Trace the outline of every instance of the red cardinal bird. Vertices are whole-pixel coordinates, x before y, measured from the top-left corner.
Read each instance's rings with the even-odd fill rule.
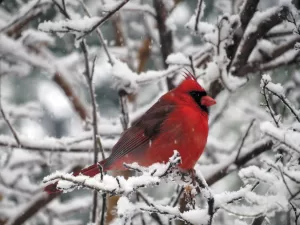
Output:
[[[127,130],[124,132],[119,140],[112,149],[112,154],[106,159],[98,163],[102,166],[104,171],[111,170],[125,170],[123,163],[131,163],[136,162],[142,166],[149,166],[158,162],[162,163],[167,161],[173,155],[173,151],[177,150],[180,154],[182,161],[179,167],[185,170],[192,169],[203,152],[207,141],[208,131],[208,108],[217,102],[206,93],[206,92],[197,82],[193,75],[189,74],[185,74],[185,79],[179,86],[163,95],[146,113]],[[100,172],[97,163],[82,170],[74,175],[82,174],[92,177]],[[48,193],[59,192],[56,183],[48,185],[45,189]]]

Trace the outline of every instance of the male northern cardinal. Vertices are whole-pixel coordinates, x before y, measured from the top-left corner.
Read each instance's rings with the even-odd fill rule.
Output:
[[[178,165],[183,169],[188,170],[192,169],[203,152],[206,144],[208,133],[208,108],[217,102],[206,93],[206,92],[197,82],[193,75],[185,73],[185,79],[179,86],[163,95],[146,113],[127,130],[124,132],[119,140],[112,149],[112,154],[106,159],[98,163],[102,166],[104,171],[111,170],[126,170],[122,163],[131,163],[136,162],[140,165],[146,167],[158,162],[162,163],[167,161],[172,155],[174,150],[177,150],[180,154],[182,162]],[[100,172],[97,163],[73,174],[76,176],[80,174],[92,177]],[[56,182],[47,186],[45,190],[49,193],[59,192]]]

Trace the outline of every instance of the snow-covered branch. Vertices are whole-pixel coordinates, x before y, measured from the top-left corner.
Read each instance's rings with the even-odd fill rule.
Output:
[[[126,181],[124,177],[117,177],[115,178],[109,175],[105,174],[106,175],[100,174],[92,178],[87,176],[82,175],[74,176],[71,174],[67,174],[59,172],[56,172],[44,178],[43,182],[47,183],[59,180],[57,187],[62,190],[67,191],[76,187],[86,187],[95,190],[99,192],[105,192],[111,195],[119,195],[123,194],[127,195],[137,190],[148,186],[159,185],[162,179],[166,178],[181,161],[178,151],[174,151],[174,155],[170,158],[168,163],[160,165],[159,164],[151,166],[150,168],[144,168],[136,164],[130,165],[124,165],[132,170],[142,173],[140,176],[134,177],[130,177]]]
[[[276,7],[276,6],[269,9],[264,12],[257,12],[253,17],[244,34],[243,38],[237,51],[238,53],[233,60],[232,67],[232,73],[240,76],[244,76],[244,74],[239,74],[238,70],[239,71],[242,66],[246,64],[249,57],[252,51],[256,45],[259,38],[264,36],[270,29],[279,24],[287,17],[289,10],[287,6]]]

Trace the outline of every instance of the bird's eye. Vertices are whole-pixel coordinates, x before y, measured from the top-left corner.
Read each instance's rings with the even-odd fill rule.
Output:
[[[207,106],[201,104],[201,101],[202,97],[207,96],[207,93],[204,91],[192,91],[188,93],[190,94],[190,95],[202,110],[208,113],[209,112],[208,107],[205,107]]]
[[[193,91],[189,92],[189,93],[194,100],[198,103],[199,103],[202,97],[207,95],[208,94],[204,91]]]

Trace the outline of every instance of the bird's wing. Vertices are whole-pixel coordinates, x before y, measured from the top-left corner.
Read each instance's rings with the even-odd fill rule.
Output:
[[[110,165],[117,160],[130,153],[134,152],[138,153],[139,152],[144,152],[149,146],[149,142],[154,140],[159,134],[161,130],[161,126],[168,116],[175,108],[175,104],[168,104],[162,101],[160,101],[155,104],[139,119],[127,130],[124,132],[119,140],[115,145],[112,150],[112,154],[105,162],[106,166]]]

